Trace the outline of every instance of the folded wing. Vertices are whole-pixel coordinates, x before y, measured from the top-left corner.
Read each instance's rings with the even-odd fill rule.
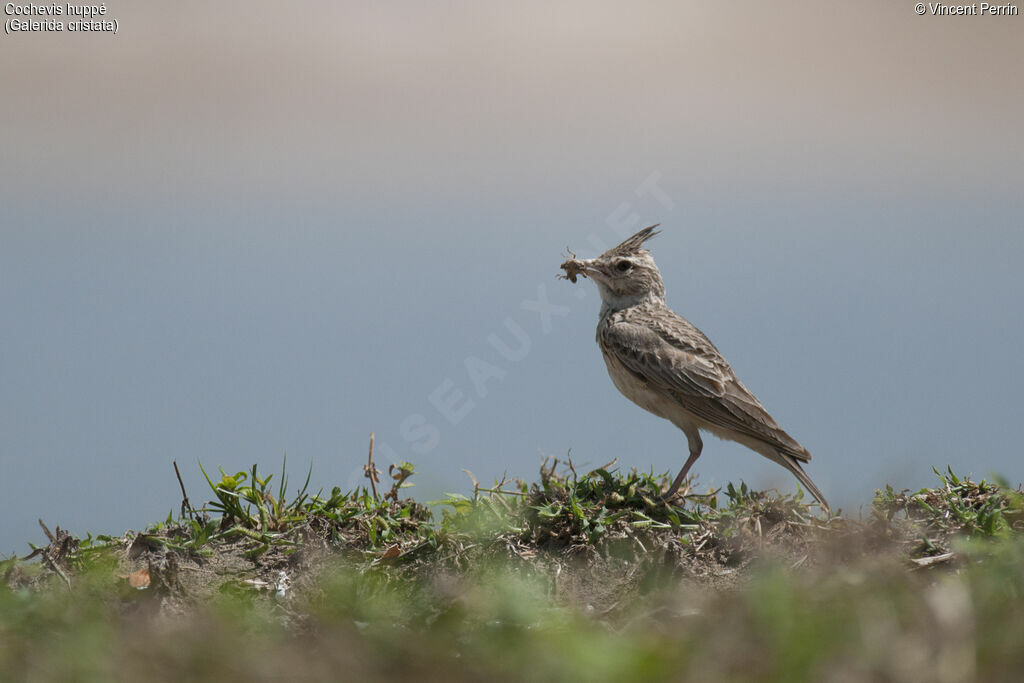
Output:
[[[757,399],[739,380],[729,365],[703,333],[689,322],[670,311],[650,312],[633,308],[613,314],[600,333],[602,346],[610,352],[627,368],[650,386],[670,394],[688,411],[712,425],[762,441],[805,463],[811,459],[810,453],[778,426]]]

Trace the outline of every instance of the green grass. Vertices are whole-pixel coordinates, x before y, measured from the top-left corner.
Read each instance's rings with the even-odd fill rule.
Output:
[[[21,681],[324,680],[344,679],[495,680],[1015,680],[1024,662],[1024,494],[1002,482],[975,482],[946,471],[935,487],[912,493],[887,487],[879,491],[866,519],[830,518],[798,497],[734,487],[691,495],[669,506],[658,501],[666,476],[600,468],[583,474],[554,462],[535,483],[503,480],[434,502],[438,513],[400,495],[413,471],[407,464],[391,472],[392,487],[308,493],[309,476],[290,498],[285,470],[276,478],[252,470],[208,479],[211,501],[133,537],[72,539],[58,529],[34,561],[4,560],[0,571],[0,679]],[[125,577],[145,569],[151,581],[146,589],[130,588]]]

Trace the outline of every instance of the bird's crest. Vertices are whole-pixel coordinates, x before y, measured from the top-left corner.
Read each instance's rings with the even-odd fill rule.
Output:
[[[642,248],[645,241],[661,232],[654,229],[660,224],[655,224],[641,230],[614,247],[605,252],[604,256],[627,255],[639,252]]]

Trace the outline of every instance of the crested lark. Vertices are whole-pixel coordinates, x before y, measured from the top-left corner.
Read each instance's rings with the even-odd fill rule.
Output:
[[[788,469],[827,510],[828,505],[822,493],[800,466],[811,459],[810,453],[778,426],[754,395],[739,380],[728,363],[700,330],[670,309],[665,302],[665,290],[659,270],[643,243],[657,233],[654,225],[644,229],[593,260],[569,260],[561,265],[566,277],[575,283],[577,274],[594,279],[603,302],[596,336],[612,381],[622,394],[644,409],[675,424],[688,438],[689,457],[662,500],[673,498],[702,450],[701,430],[744,445]]]

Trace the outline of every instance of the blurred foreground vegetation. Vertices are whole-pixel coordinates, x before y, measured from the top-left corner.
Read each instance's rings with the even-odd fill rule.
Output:
[[[571,461],[543,466],[538,482],[502,481],[432,503],[435,510],[402,496],[413,466],[394,467],[355,491],[308,492],[309,477],[290,495],[286,472],[266,477],[252,470],[208,478],[212,500],[199,510],[184,502],[179,513],[141,533],[80,539],[43,527],[50,544],[25,557],[0,561],[0,681],[167,681],[480,680],[641,680],[920,681],[1020,680],[1024,656],[1024,495],[1004,482],[979,482],[938,471],[937,487],[915,492],[880,489],[866,517],[829,516],[797,497],[733,487],[660,502],[668,477],[603,468],[577,473]]]

